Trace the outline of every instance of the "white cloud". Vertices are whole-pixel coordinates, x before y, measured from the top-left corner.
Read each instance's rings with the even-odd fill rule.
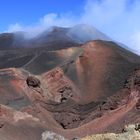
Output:
[[[27,37],[33,37],[43,32],[43,31],[48,29],[49,27],[54,26],[58,26],[67,27],[72,26],[79,23],[74,19],[73,15],[67,14],[63,15],[59,15],[55,13],[50,13],[41,18],[39,20],[35,25],[31,25],[25,26],[18,23],[12,24],[7,28],[9,29],[4,32],[15,32],[22,31],[27,32]]]
[[[45,26],[43,27],[58,26],[71,26],[75,24],[76,24],[76,20],[72,19],[74,18],[73,15],[65,14],[67,15],[60,15],[59,17],[59,15],[55,13],[53,13],[45,15],[43,18],[42,17],[40,21],[41,25]]]
[[[138,0],[91,0],[87,0],[85,5],[83,8],[83,12],[79,15],[75,15],[71,13],[60,14],[60,15],[56,13],[50,13],[41,18],[38,22],[31,26],[26,26],[18,24],[18,23],[10,25],[8,29],[8,32],[14,32],[19,30],[22,31],[28,32],[30,36],[34,36],[42,32],[51,26],[64,26],[62,27],[72,26],[79,23],[84,23],[92,25],[96,27],[100,30],[102,31],[112,38],[127,45],[132,49],[137,51],[140,52],[140,40],[139,42],[140,36],[139,37],[140,29],[140,20],[139,16],[140,10],[140,1]],[[132,2],[129,4],[127,3]]]
[[[137,32],[133,34],[130,39],[130,46],[134,46],[134,48],[133,48],[137,54],[140,54],[140,32]]]
[[[8,28],[8,32],[12,32],[19,31],[23,30],[23,27],[18,23],[14,23],[16,24],[11,24]]]

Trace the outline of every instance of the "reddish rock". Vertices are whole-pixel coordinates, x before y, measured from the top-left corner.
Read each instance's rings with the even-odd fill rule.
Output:
[[[37,140],[41,139],[42,133],[48,130],[59,134],[69,139],[76,137],[84,137],[84,136],[98,133],[115,132],[122,131],[122,128],[127,124],[140,122],[139,104],[140,98],[140,90],[139,77],[140,73],[139,68],[136,72],[132,70],[139,65],[138,57],[133,54],[126,51],[121,48],[118,49],[115,44],[109,42],[97,41],[89,42],[82,46],[83,51],[80,57],[78,56],[62,65],[60,65],[51,70],[36,76],[22,69],[13,68],[0,70],[0,104],[2,104],[0,108],[0,138],[4,138],[1,140],[13,140],[17,139],[24,140]],[[63,54],[59,49],[59,55]],[[128,80],[133,79],[135,80]]]

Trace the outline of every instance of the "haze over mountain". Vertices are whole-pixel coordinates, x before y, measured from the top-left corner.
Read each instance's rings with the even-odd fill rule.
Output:
[[[71,28],[64,28],[55,26],[48,29],[40,34],[39,34],[35,36],[29,35],[28,33],[24,32],[5,33],[1,34],[0,37],[0,49],[4,49],[14,47],[42,47],[49,43],[55,42],[59,43],[63,41],[63,42],[68,41],[66,42],[81,43],[79,44],[84,43],[87,41],[100,39],[98,40],[112,40],[104,34],[102,33],[92,26],[87,25],[83,24],[79,24]]]
[[[0,105],[0,136],[1,140],[38,140],[43,139],[43,135],[45,132],[52,131],[61,135],[71,140],[75,137],[84,137],[88,135],[100,133],[113,132],[115,133],[122,132],[124,126],[133,123],[140,123],[140,56],[133,53],[114,42],[108,37],[93,27],[86,25],[77,25],[71,28],[53,27],[37,36],[32,38],[27,38],[26,33],[21,32],[15,33],[5,33],[0,35]]]

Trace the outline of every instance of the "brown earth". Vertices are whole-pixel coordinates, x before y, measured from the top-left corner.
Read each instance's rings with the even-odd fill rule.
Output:
[[[1,140],[14,140],[18,139],[23,140],[40,140],[43,132],[47,130],[57,133],[69,139],[76,137],[82,137],[93,134],[111,132],[122,132],[124,125],[134,123],[140,123],[140,71],[139,69],[140,57],[118,46],[114,42],[98,41],[85,43],[81,48],[72,48],[49,52],[45,52],[50,55],[56,55],[60,62],[56,62],[51,69],[47,69],[47,67],[42,67],[42,70],[35,76],[35,70],[39,68],[39,63],[35,63],[36,61],[32,60],[31,63],[27,63],[26,68],[24,66],[19,68],[6,68],[0,70],[0,136]],[[48,67],[51,59],[45,59],[43,57],[39,58],[40,62],[48,61]],[[39,54],[40,57],[44,51]],[[29,55],[32,51],[28,51]]]

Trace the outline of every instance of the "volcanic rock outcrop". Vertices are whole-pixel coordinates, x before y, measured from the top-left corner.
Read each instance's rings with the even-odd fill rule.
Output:
[[[40,83],[39,79],[35,78],[37,77],[29,76],[26,81],[28,86],[31,87],[40,87]]]

